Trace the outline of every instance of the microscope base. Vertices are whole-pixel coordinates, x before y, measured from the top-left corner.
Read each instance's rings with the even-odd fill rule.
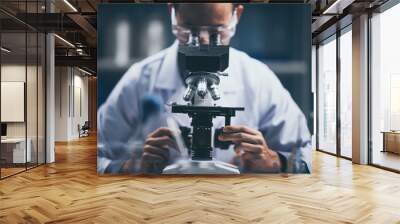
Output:
[[[168,166],[163,170],[163,174],[240,174],[240,173],[236,166],[226,163],[220,161],[208,160],[210,161],[188,160],[183,160]]]

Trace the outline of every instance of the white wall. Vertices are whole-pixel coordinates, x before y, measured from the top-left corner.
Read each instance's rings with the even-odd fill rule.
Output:
[[[69,92],[68,88],[70,83],[69,68],[65,67],[56,67],[55,70],[55,141],[64,141],[68,140],[68,120],[69,114],[68,110],[69,106],[68,100],[69,100],[68,92]]]
[[[20,82],[26,82],[25,77],[26,79],[26,70],[28,73],[28,82],[29,86],[36,86],[36,80],[32,80],[31,74],[35,74],[36,77],[36,66],[29,66],[25,67],[25,65],[11,64],[6,64],[1,66],[1,81],[6,82],[10,81],[11,82],[15,81]],[[36,111],[37,104],[36,93],[36,87],[34,88],[27,88],[27,106],[30,106],[32,108],[27,109],[27,119],[29,123],[28,126],[28,138],[30,133],[31,128],[36,131],[36,121],[37,117],[36,113],[32,113],[32,111]],[[25,130],[26,122],[7,122],[7,137],[25,137]],[[1,110],[7,110],[7,108],[1,108]]]
[[[23,65],[13,64],[10,64],[6,65],[2,65],[1,68],[1,81],[14,81],[25,82],[26,69],[25,64]],[[25,137],[25,123],[23,122],[10,122],[12,123],[7,123],[7,137]],[[7,110],[7,108],[1,108],[1,110]],[[30,70],[29,66],[27,70]]]
[[[88,119],[88,77],[75,68],[69,67],[56,67],[56,75],[55,108],[55,122],[56,124],[55,141],[67,141],[79,138],[78,125],[83,125]]]

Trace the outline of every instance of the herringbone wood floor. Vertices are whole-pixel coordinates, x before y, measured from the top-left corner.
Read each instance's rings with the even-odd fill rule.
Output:
[[[313,175],[298,175],[286,177],[270,175],[231,177],[164,177],[98,176],[96,172],[96,139],[92,137],[67,144],[58,144],[56,152],[57,163],[40,167],[7,179],[0,181],[0,223],[178,223],[355,223],[400,223],[400,175],[367,166],[352,165],[351,162],[318,152],[314,153]]]

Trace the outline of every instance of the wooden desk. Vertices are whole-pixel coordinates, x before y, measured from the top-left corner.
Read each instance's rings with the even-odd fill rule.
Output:
[[[390,152],[398,154],[400,154],[400,131],[386,131],[381,133],[383,133],[383,152]]]

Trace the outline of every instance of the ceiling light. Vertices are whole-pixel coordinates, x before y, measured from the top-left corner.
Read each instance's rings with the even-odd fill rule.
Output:
[[[67,0],[63,0],[65,4],[67,4],[74,12],[78,12],[78,10]]]
[[[355,0],[337,0],[327,8],[322,14],[339,14],[343,13],[343,9],[345,8],[353,2]]]
[[[83,49],[79,48],[77,48],[76,51],[78,55],[87,55],[84,51]]]
[[[92,76],[92,73],[90,73],[87,71],[78,67],[78,71],[79,70],[84,73],[90,76]]]
[[[7,53],[10,53],[12,51],[6,48],[2,47],[1,46],[1,51],[3,51]]]
[[[53,35],[62,41],[66,44],[73,48],[75,48],[75,45],[74,45],[70,42],[60,36],[56,34]]]

